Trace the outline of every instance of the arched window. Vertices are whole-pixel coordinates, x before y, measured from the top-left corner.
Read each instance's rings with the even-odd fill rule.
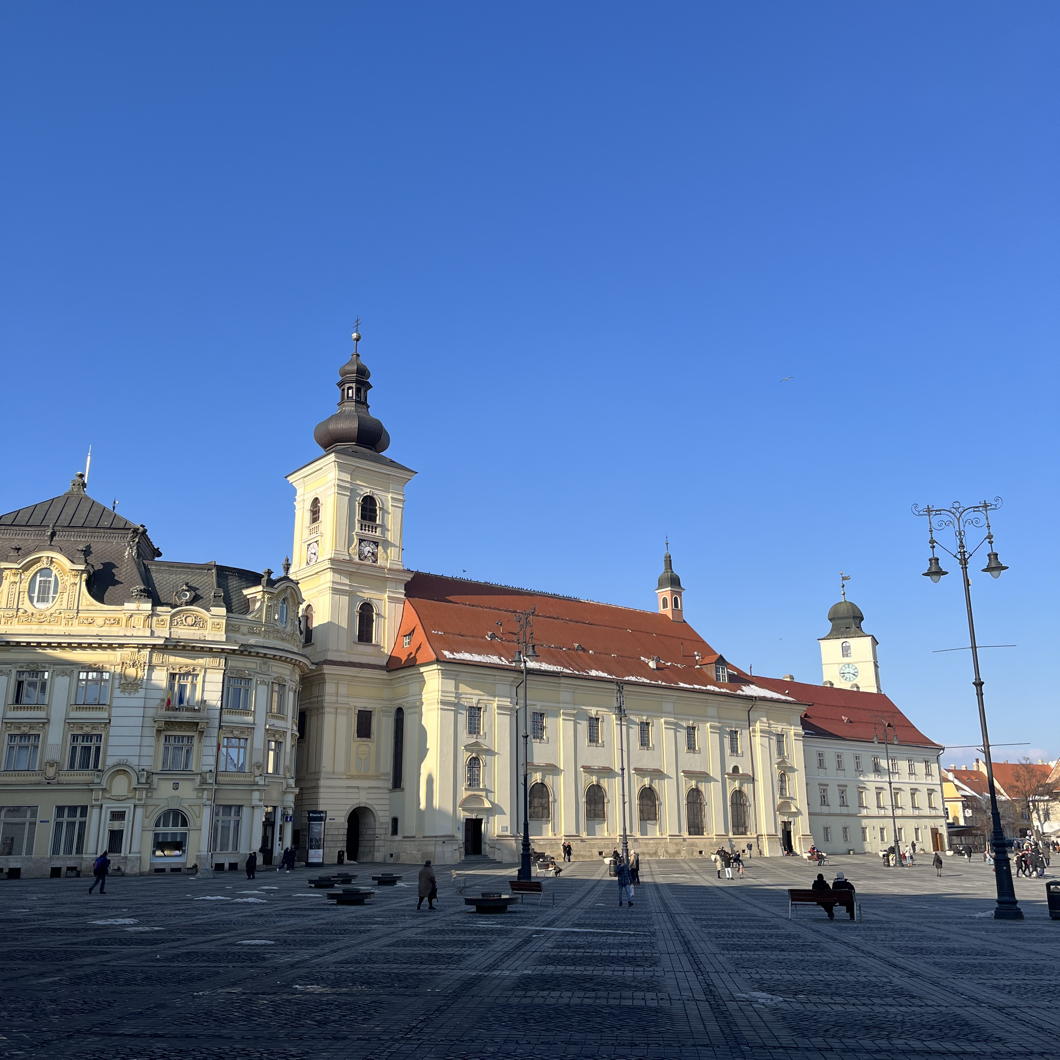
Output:
[[[375,613],[372,604],[368,602],[364,602],[359,606],[357,614],[357,642],[362,643],[374,643],[374,625]]]
[[[152,842],[152,862],[159,863],[181,861],[185,857],[187,841],[188,817],[181,811],[173,809],[161,812],[155,821]]]
[[[689,835],[704,835],[704,800],[702,792],[698,789],[692,788],[687,792],[686,801],[687,830]]]
[[[309,521],[310,525],[319,523],[321,512],[321,504],[319,498],[313,498],[309,507]]]
[[[303,643],[307,645],[313,643],[313,609],[312,605],[307,605],[303,614]]]
[[[642,823],[647,822],[657,822],[658,818],[658,799],[654,790],[649,787],[641,788],[638,798],[638,807],[639,819]]]
[[[667,599],[664,595],[661,599],[662,609],[667,610],[669,606],[668,601],[668,597]]]
[[[465,786],[469,788],[481,788],[482,772],[481,760],[476,756],[471,756],[466,763],[466,782]]]
[[[28,590],[30,602],[35,608],[42,609],[51,606],[54,602],[57,596],[59,586],[58,577],[51,568],[45,567],[39,570],[30,578]]]
[[[394,729],[392,771],[392,788],[398,789],[402,787],[403,775],[403,743],[404,713],[403,708],[399,707],[395,710],[394,719]]]
[[[363,524],[370,524],[373,526],[378,523],[378,504],[375,498],[370,495],[365,495],[360,502],[360,522]],[[367,528],[362,525],[362,529]]]
[[[845,640],[841,642],[841,656],[844,658],[850,658],[852,651],[850,641]]]
[[[789,792],[788,781],[788,776],[786,772],[782,771],[778,773],[778,794],[782,797],[787,797]]]
[[[602,821],[606,820],[605,801],[605,794],[603,788],[598,784],[592,784],[585,791],[585,812],[587,821]]]
[[[737,789],[732,792],[730,799],[731,817],[731,835],[748,835],[748,803],[747,798],[743,791]]]
[[[681,609],[681,602],[680,597],[675,596],[673,599],[673,609]]]
[[[528,794],[529,800],[529,819],[536,821],[550,821],[550,794],[545,784],[538,782],[530,786]]]
[[[289,600],[285,597],[280,600],[277,612],[277,616],[278,624],[282,627],[286,627],[289,619]]]

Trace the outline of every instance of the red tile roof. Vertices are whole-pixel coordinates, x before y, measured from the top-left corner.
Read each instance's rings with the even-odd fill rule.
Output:
[[[942,748],[915,727],[894,703],[884,694],[850,690],[834,686],[818,685],[790,680],[755,676],[754,681],[758,685],[790,697],[809,705],[802,718],[804,732],[809,735],[855,740],[870,741],[879,729],[878,722],[889,722],[894,726],[900,743],[935,748]]]
[[[974,769],[953,769],[944,770],[949,776],[978,795],[986,795],[988,791],[986,774]]]
[[[514,669],[516,613],[534,608],[533,639],[539,657],[530,663],[530,671],[562,674],[591,679],[628,682],[744,696],[764,696],[781,701],[783,695],[760,687],[744,672],[726,662],[734,679],[726,683],[716,682],[714,664],[723,658],[687,624],[657,613],[426,573],[414,573],[405,589],[406,598],[397,637],[387,665],[392,670],[438,661]]]
[[[1043,785],[1042,794],[1053,770],[1051,764],[995,762],[993,764],[995,783],[1000,786],[1011,799],[1030,794],[1037,794],[1037,785]]]

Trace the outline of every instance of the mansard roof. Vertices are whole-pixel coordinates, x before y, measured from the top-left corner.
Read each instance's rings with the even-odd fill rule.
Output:
[[[0,526],[27,528],[85,528],[109,530],[130,530],[136,527],[134,523],[84,493],[71,491],[0,516]]]
[[[882,721],[894,726],[899,743],[937,749],[942,747],[920,731],[886,695],[791,680],[754,676],[756,684],[806,704],[808,708],[802,716],[804,734],[811,736],[871,742]]]
[[[414,573],[405,590],[406,598],[398,635],[387,666],[392,670],[434,662],[448,662],[517,670],[515,633],[517,614],[533,608],[533,640],[537,654],[527,667],[534,672],[750,697],[759,696],[783,702],[784,695],[758,687],[748,675],[727,663],[732,679],[725,683],[716,681],[714,663],[723,661],[720,655],[686,623],[674,623],[667,615],[518,588],[425,573]]]

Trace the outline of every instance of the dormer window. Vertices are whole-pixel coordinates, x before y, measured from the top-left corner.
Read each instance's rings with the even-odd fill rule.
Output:
[[[319,523],[321,512],[321,506],[319,498],[313,498],[309,507],[309,524],[312,525]]]
[[[729,670],[725,663],[720,661],[715,663],[715,680],[721,683],[725,683],[729,681],[730,677]]]
[[[30,578],[28,592],[31,605],[38,609],[44,609],[49,607],[54,603],[58,593],[59,583],[58,577],[50,567],[44,567],[39,570]]]

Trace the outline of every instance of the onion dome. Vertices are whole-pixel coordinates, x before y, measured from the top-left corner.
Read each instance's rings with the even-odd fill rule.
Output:
[[[340,398],[337,411],[316,426],[313,437],[325,452],[344,446],[356,446],[381,453],[387,449],[391,438],[380,420],[370,414],[366,395],[371,388],[369,369],[361,360],[357,348],[361,335],[355,331],[352,336],[354,343],[354,350],[348,362],[342,366],[338,383]]]
[[[864,635],[862,627],[864,616],[859,607],[854,603],[844,598],[832,606],[828,612],[827,617],[831,624],[831,628],[825,639]]]
[[[683,590],[679,576],[673,571],[672,564],[671,555],[667,549],[664,555],[664,568],[658,579],[657,590],[672,589]]]

